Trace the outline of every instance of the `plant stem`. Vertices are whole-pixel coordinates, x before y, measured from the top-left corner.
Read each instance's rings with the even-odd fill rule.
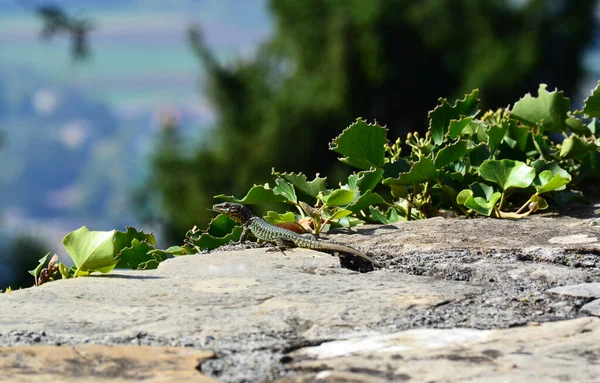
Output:
[[[499,204],[497,210],[498,208],[498,212],[500,212],[501,211],[504,200],[505,195],[505,191],[504,190],[501,194],[501,196]]]
[[[529,204],[531,201],[531,197],[530,197],[525,204],[520,207],[516,212],[516,214],[520,214]]]

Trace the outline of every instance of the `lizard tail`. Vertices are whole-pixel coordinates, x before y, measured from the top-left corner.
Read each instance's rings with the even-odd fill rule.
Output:
[[[348,253],[355,255],[369,262],[378,268],[384,267],[379,263],[375,261],[364,253],[360,251],[350,247],[333,243],[328,242],[326,245],[326,249],[336,251]]]

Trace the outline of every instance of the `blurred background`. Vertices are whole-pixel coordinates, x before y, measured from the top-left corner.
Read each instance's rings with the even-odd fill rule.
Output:
[[[427,128],[427,112],[435,107],[438,97],[457,98],[479,87],[483,108],[506,107],[543,83],[564,90],[577,108],[600,77],[600,30],[597,23],[600,13],[596,0],[56,0],[0,0],[0,288],[33,285],[33,278],[27,273],[48,250],[65,256],[61,241],[65,234],[85,224],[90,230],[123,230],[126,224],[154,232],[161,247],[182,243],[185,232],[195,225],[204,227],[212,215],[208,210],[215,194],[243,195],[251,185],[269,181],[272,167],[279,171],[303,171],[311,178],[317,173],[329,176],[330,185],[350,172],[328,149],[328,142],[359,116],[388,126],[390,139]]]

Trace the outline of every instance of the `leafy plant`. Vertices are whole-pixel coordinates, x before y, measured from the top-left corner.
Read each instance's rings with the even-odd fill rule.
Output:
[[[113,230],[109,231],[90,231],[84,226],[64,236],[63,243],[74,264],[70,269],[64,263],[58,262],[58,257],[55,253],[46,268],[44,266],[50,253],[47,254],[38,261],[37,267],[29,272],[34,278],[36,286],[52,280],[84,276],[94,272],[108,273],[115,268],[127,268],[141,270],[156,269],[159,263],[170,257],[195,253],[190,246],[176,246],[163,250],[153,247],[156,242],[153,233],[147,234],[132,227],[127,226],[125,232]]]
[[[57,275],[59,274],[59,266],[58,257],[55,253],[49,262],[48,266],[44,267],[45,264],[50,253],[48,253],[39,260],[36,268],[28,271],[34,278],[34,285],[39,286],[49,281],[57,279]]]
[[[429,114],[429,128],[424,137],[417,133],[408,134],[404,143],[398,138],[392,143],[387,139],[387,129],[377,124],[370,124],[359,118],[330,143],[330,149],[340,154],[340,161],[359,170],[348,177],[348,182],[332,189],[327,188],[326,178],[317,177],[310,182],[304,174],[272,172],[275,184],[256,185],[242,198],[220,195],[214,198],[251,205],[287,203],[294,206],[297,212],[266,211],[265,220],[298,232],[309,231],[315,234],[340,226],[348,227],[367,222],[389,223],[451,213],[456,214],[493,216],[499,218],[520,218],[549,207],[548,198],[561,201],[571,198],[584,177],[598,177],[600,173],[599,141],[596,135],[596,117],[600,116],[600,83],[587,99],[582,111],[570,111],[570,100],[558,91],[549,92],[544,84],[540,85],[537,96],[526,95],[512,107],[480,114],[477,89],[453,104],[444,99]]]

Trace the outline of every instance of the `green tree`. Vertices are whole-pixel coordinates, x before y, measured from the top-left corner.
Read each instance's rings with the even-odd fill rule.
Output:
[[[191,45],[206,69],[207,92],[220,118],[211,136],[192,156],[170,149],[153,160],[153,174],[163,182],[151,189],[160,194],[171,239],[178,240],[192,224],[204,225],[211,214],[204,209],[212,204],[212,195],[222,193],[243,194],[252,184],[267,182],[272,169],[326,174],[335,180],[345,170],[328,149],[328,142],[359,116],[388,125],[391,137],[402,136],[411,131],[424,131],[428,111],[436,105],[438,97],[458,97],[478,87],[488,107],[505,106],[543,82],[572,94],[582,73],[580,55],[592,37],[596,0],[533,0],[522,2],[499,0],[370,0],[272,0],[270,5],[275,23],[273,36],[261,46],[255,58],[227,66],[221,65],[204,42],[199,27],[190,31]]]

